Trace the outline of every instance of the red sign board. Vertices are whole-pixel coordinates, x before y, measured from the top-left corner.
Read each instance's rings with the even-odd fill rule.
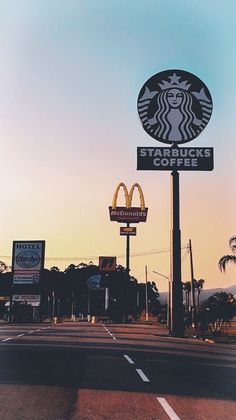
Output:
[[[125,207],[117,207],[113,209],[110,205],[109,209],[110,217],[111,222],[112,221],[116,221],[122,223],[133,223],[146,222],[147,217],[148,207],[143,210],[139,207],[133,207],[129,208]]]
[[[100,256],[99,259],[99,270],[104,272],[108,272],[115,271],[116,269],[116,257],[104,256]]]
[[[120,235],[123,236],[136,236],[136,227],[120,227]]]

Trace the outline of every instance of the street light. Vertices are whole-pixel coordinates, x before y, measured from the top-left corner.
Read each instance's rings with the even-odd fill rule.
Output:
[[[170,282],[169,277],[160,273],[156,271],[153,271],[153,273],[154,273],[162,277],[163,277],[168,280],[168,288],[167,305],[167,325],[169,328],[170,331]]]

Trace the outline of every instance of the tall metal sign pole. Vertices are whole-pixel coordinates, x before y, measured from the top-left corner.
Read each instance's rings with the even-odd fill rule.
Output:
[[[126,227],[120,227],[120,235],[126,236],[126,268],[128,275],[130,270],[130,236],[136,236],[136,227],[130,227],[130,223],[146,222],[148,209],[145,205],[144,197],[143,192],[141,186],[137,183],[133,184],[129,193],[125,184],[122,182],[118,184],[118,185],[115,191],[112,203],[112,206],[109,207],[110,219],[111,221],[115,221],[121,223],[126,223]],[[123,188],[125,197],[125,201],[126,207],[117,207],[117,200],[119,191],[121,187]],[[136,187],[138,191],[140,198],[140,207],[132,207],[132,202],[134,190]]]
[[[171,236],[171,255],[170,266],[171,278],[170,321],[170,334],[177,337],[184,337],[183,306],[181,272],[181,242],[180,219],[179,170],[185,171],[196,170],[213,171],[213,148],[179,147],[179,144],[187,143],[197,137],[207,125],[212,113],[212,100],[209,90],[199,78],[192,74],[182,70],[175,69],[163,71],[151,77],[143,86],[138,97],[138,112],[144,130],[154,139],[172,146],[170,147],[137,147],[137,170],[166,170],[171,171],[171,201],[172,205]]]
[[[127,234],[126,239],[126,267],[128,274],[130,270],[130,236],[131,235]],[[127,223],[127,228],[131,227],[130,226],[130,224],[128,221]]]
[[[173,171],[171,174],[171,202],[172,208],[171,215],[172,213],[171,230],[171,260],[170,264],[171,282],[171,299],[170,322],[171,333],[179,337],[184,334],[183,315],[183,303],[181,273],[181,237],[180,222],[179,181],[179,175],[178,171]]]

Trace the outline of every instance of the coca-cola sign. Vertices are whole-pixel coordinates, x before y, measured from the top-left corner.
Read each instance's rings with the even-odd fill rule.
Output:
[[[17,265],[23,268],[32,268],[38,265],[40,261],[40,257],[36,252],[32,251],[24,251],[20,253],[19,253],[16,258]]]

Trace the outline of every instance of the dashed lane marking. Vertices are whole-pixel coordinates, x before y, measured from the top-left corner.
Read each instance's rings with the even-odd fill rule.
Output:
[[[163,398],[157,397],[158,402],[159,402],[171,420],[180,420],[180,419],[172,408],[168,403],[165,398]]]
[[[17,335],[17,337],[21,337],[25,335],[26,334],[21,334]]]
[[[131,364],[135,364],[133,360],[127,355],[124,355],[125,359]]]
[[[147,377],[143,372],[141,369],[136,369],[137,372],[141,378],[144,382],[150,382],[150,381]]]
[[[4,342],[14,339],[12,338],[7,338],[3,340],[1,341]]]

